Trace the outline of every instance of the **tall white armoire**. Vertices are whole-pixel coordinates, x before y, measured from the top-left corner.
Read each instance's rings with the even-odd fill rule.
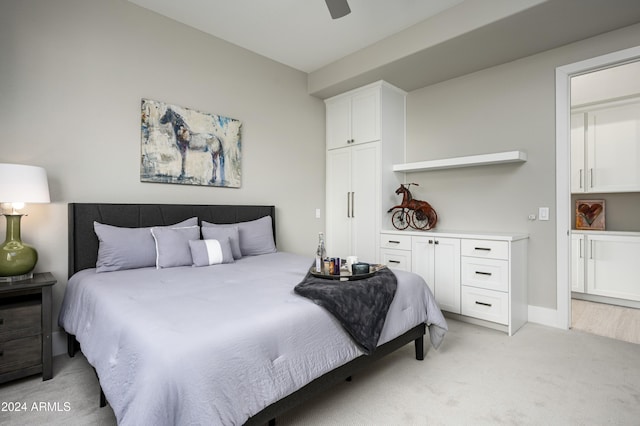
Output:
[[[383,221],[390,220],[387,210],[399,202],[395,192],[404,177],[392,171],[392,165],[404,162],[405,118],[405,104],[406,92],[383,81],[379,81],[325,100],[326,106],[326,243],[328,256],[345,258],[354,254],[362,262],[379,263],[380,233]]]

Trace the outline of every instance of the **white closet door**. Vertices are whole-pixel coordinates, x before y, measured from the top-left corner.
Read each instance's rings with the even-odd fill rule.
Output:
[[[379,142],[351,146],[352,182],[351,188],[352,216],[352,255],[357,255],[359,260],[370,263],[375,263],[378,258],[377,254],[379,243],[379,239],[377,223],[379,220],[378,197],[380,197],[380,153]]]
[[[327,255],[331,257],[345,257],[351,254],[351,227],[350,208],[351,166],[351,148],[342,148],[327,151],[327,186],[326,190],[327,196],[326,214],[327,238],[326,244],[327,250]]]

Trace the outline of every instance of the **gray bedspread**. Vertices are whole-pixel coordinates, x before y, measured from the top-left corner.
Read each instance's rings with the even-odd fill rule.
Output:
[[[313,301],[334,315],[349,334],[362,348],[367,355],[375,351],[390,306],[395,294],[397,286],[397,279],[391,270],[384,268],[373,275],[364,279],[351,281],[342,281],[317,277],[309,272],[301,283],[293,289],[296,293]]]
[[[162,269],[149,268],[101,273],[92,269],[80,271],[69,279],[59,317],[59,324],[68,332],[76,336],[88,361],[96,370],[100,383],[120,425],[238,425],[274,402],[292,393],[323,374],[361,355],[361,351],[335,318],[318,305],[294,293],[293,288],[305,277],[312,258],[279,252],[272,254],[242,258],[234,263],[197,268],[181,267]],[[397,271],[398,287],[382,331],[379,344],[389,341],[420,323],[428,323],[433,346],[438,346],[446,330],[446,323],[424,281],[418,275]]]

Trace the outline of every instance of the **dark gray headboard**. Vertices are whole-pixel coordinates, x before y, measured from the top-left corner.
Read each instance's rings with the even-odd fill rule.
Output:
[[[201,221],[224,224],[229,223],[243,222],[268,216],[272,217],[274,241],[276,237],[275,220],[275,206],[223,205],[190,205],[168,204],[117,204],[95,203],[70,203],[68,207],[69,233],[69,265],[68,272],[69,276],[80,270],[95,267],[98,249],[98,240],[93,227],[94,221],[106,224],[123,227],[142,227],[170,225],[195,216]]]

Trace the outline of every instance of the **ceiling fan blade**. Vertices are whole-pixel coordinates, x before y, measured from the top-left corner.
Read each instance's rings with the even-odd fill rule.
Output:
[[[348,4],[347,0],[325,0],[326,3],[332,18],[333,19],[337,19],[347,15],[351,12],[350,8]]]

